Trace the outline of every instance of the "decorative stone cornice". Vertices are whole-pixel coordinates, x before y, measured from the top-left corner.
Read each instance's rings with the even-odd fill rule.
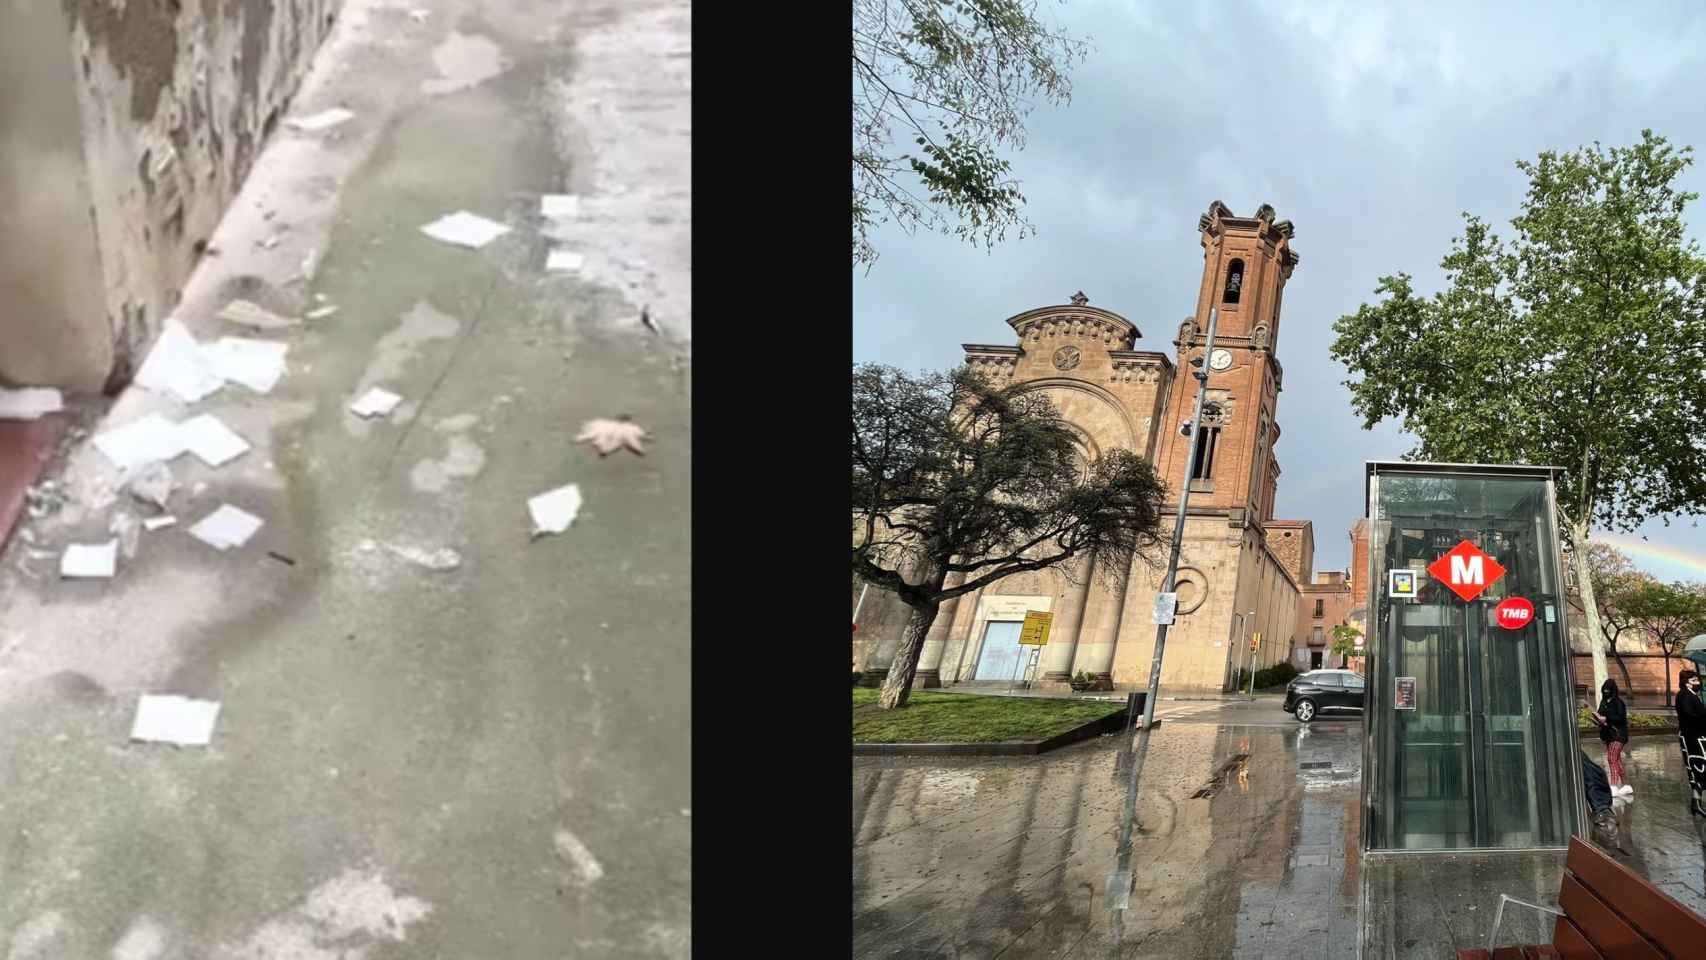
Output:
[[[1109,378],[1110,382],[1125,384],[1159,383],[1165,381],[1172,365],[1164,355],[1145,351],[1117,350],[1108,352],[1112,363],[1112,370]]]
[[[1121,315],[1099,308],[1077,303],[1039,308],[1008,318],[1007,323],[1019,336],[1021,341],[1038,342],[1050,339],[1069,339],[1102,343],[1113,349],[1131,349],[1140,335],[1136,327]]]
[[[1300,262],[1299,256],[1290,249],[1289,241],[1295,236],[1295,227],[1290,220],[1275,220],[1276,214],[1272,206],[1264,202],[1253,217],[1237,217],[1220,200],[1214,200],[1199,218],[1198,228],[1206,245],[1210,239],[1220,237],[1230,228],[1254,233],[1259,239],[1277,245],[1277,258],[1288,279],[1292,269]]]
[[[1017,363],[1022,354],[1021,349],[1013,346],[970,344],[961,344],[966,356],[966,366],[995,382],[1009,381],[1015,373]]]

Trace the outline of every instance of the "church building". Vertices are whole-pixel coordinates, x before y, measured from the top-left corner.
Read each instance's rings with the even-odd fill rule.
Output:
[[[1028,310],[1006,320],[1017,342],[965,345],[965,363],[999,381],[1045,391],[1077,434],[1088,460],[1115,449],[1129,449],[1152,460],[1168,493],[1162,545],[1148,562],[1140,559],[1112,576],[1090,568],[1017,574],[943,604],[922,651],[914,688],[1012,682],[1015,678],[1062,684],[1081,671],[1094,677],[1102,689],[1146,686],[1154,645],[1153,602],[1166,568],[1166,544],[1177,510],[1177,492],[1188,476],[1191,490],[1178,577],[1178,617],[1169,633],[1161,684],[1174,691],[1229,690],[1239,669],[1260,669],[1293,657],[1301,584],[1308,582],[1313,550],[1307,524],[1272,517],[1280,469],[1272,450],[1279,434],[1276,410],[1284,373],[1276,356],[1284,287],[1299,259],[1290,246],[1294,228],[1265,203],[1252,217],[1238,217],[1217,200],[1198,221],[1204,261],[1195,313],[1178,326],[1171,353],[1137,348],[1141,333],[1130,320],[1077,294],[1064,304]],[[906,610],[893,596],[872,588],[855,615],[854,666],[868,683],[881,682],[906,621]],[[1031,609],[1053,613],[1050,637],[1032,668],[1031,648],[1018,645],[1021,622]],[[1187,433],[1196,395],[1193,360],[1206,364],[1209,380],[1201,442],[1193,460]],[[1210,308],[1219,310],[1213,353],[1204,357]]]

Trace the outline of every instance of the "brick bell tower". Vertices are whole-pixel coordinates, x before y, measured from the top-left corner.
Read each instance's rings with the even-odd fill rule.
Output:
[[[1174,379],[1161,424],[1162,436],[1155,462],[1169,495],[1190,469],[1192,514],[1223,514],[1233,525],[1271,520],[1279,467],[1271,452],[1280,432],[1274,414],[1283,374],[1275,355],[1284,287],[1299,259],[1289,246],[1294,230],[1290,221],[1276,221],[1274,208],[1264,203],[1252,217],[1237,217],[1218,200],[1198,220],[1204,263],[1196,314],[1181,325],[1176,343],[1180,375]],[[1194,362],[1201,360],[1209,374],[1198,454],[1190,464],[1190,438],[1182,433],[1191,420],[1197,387]],[[1210,309],[1219,309],[1213,355],[1203,357]]]

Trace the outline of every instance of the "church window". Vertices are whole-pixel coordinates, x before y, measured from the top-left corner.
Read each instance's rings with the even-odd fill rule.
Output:
[[[1204,427],[1198,445],[1191,475],[1191,480],[1206,480],[1211,478],[1216,445],[1220,431],[1220,427]]]
[[[1228,268],[1223,297],[1223,301],[1228,304],[1238,304],[1244,277],[1244,260],[1235,258],[1231,260]]]

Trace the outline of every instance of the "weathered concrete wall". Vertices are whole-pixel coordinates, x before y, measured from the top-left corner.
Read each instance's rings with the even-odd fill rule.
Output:
[[[86,370],[102,369],[111,352],[97,283],[99,267],[90,219],[90,189],[83,162],[73,60],[66,42],[67,22],[58,4],[12,0],[0,9],[0,85],[7,93],[0,97],[0,380],[23,384],[63,383],[79,371],[72,358],[87,358]]]
[[[93,244],[99,268],[82,276],[95,296],[49,298],[52,286],[38,279],[36,300],[49,299],[59,310],[27,320],[0,318],[8,348],[0,362],[0,377],[17,382],[57,385],[73,391],[114,390],[126,383],[167,316],[209,236],[280,117],[332,21],[338,0],[65,0],[54,16],[59,34],[55,42],[42,5],[15,0],[14,11],[31,8],[43,60],[58,59],[54,51],[68,51],[70,89],[75,95],[74,129],[79,136],[83,210],[70,220],[93,236],[70,245]],[[66,215],[58,210],[33,212],[38,229],[68,229]],[[11,259],[14,247],[30,242],[32,230],[0,237],[0,259]],[[11,168],[4,190],[29,189],[29,180]],[[43,88],[64,101],[64,81],[48,89],[37,80],[27,101]],[[15,360],[11,344],[27,341],[23,360]],[[74,192],[63,192],[57,206],[66,207]],[[98,324],[87,319],[91,308],[102,312]],[[65,327],[76,334],[52,334]]]

